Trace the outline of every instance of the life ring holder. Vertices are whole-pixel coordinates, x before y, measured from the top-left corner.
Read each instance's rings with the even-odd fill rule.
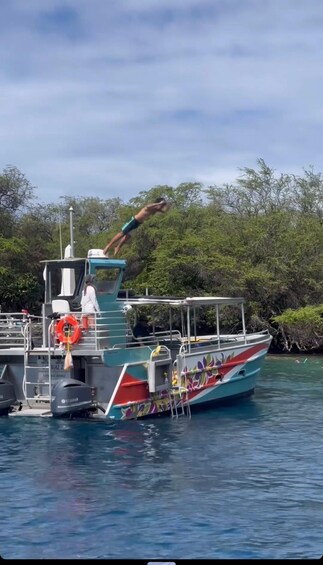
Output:
[[[71,345],[76,344],[79,340],[81,336],[81,329],[80,325],[78,321],[74,316],[70,315],[66,315],[58,321],[56,325],[55,332],[57,338],[59,342]],[[65,331],[66,329],[66,325],[72,326],[72,332],[70,333]]]

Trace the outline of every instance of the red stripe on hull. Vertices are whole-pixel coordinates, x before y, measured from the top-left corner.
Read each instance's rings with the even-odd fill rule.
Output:
[[[135,401],[140,402],[144,398],[148,398],[149,394],[148,387],[148,383],[137,379],[132,376],[128,373],[125,373],[123,377],[115,397],[113,404],[125,404],[130,401]]]

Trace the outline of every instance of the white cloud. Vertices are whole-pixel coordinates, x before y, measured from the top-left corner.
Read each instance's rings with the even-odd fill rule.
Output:
[[[40,199],[47,202],[55,202],[59,195],[111,197],[118,196],[125,200],[158,184],[174,185],[193,180],[209,184],[233,182],[242,167],[257,167],[257,159],[261,158],[278,172],[298,173],[312,164],[318,172],[321,167],[322,92],[323,72],[321,63],[323,8],[322,0],[244,0],[162,0],[120,0],[116,2],[77,0],[12,0],[3,4],[0,26],[0,170],[8,164],[16,165],[37,188]]]

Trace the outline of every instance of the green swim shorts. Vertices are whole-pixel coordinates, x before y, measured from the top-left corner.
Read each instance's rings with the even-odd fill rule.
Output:
[[[121,228],[121,230],[123,233],[125,235],[131,231],[137,228],[140,224],[140,221],[139,223],[133,215],[130,220]]]

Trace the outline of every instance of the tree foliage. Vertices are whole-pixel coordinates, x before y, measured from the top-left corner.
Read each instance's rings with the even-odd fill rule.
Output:
[[[288,351],[295,349],[299,351],[319,350],[323,348],[323,305],[318,306],[308,306],[296,310],[288,309],[280,315],[273,318],[273,321],[278,324],[282,336],[284,341],[284,349]]]

